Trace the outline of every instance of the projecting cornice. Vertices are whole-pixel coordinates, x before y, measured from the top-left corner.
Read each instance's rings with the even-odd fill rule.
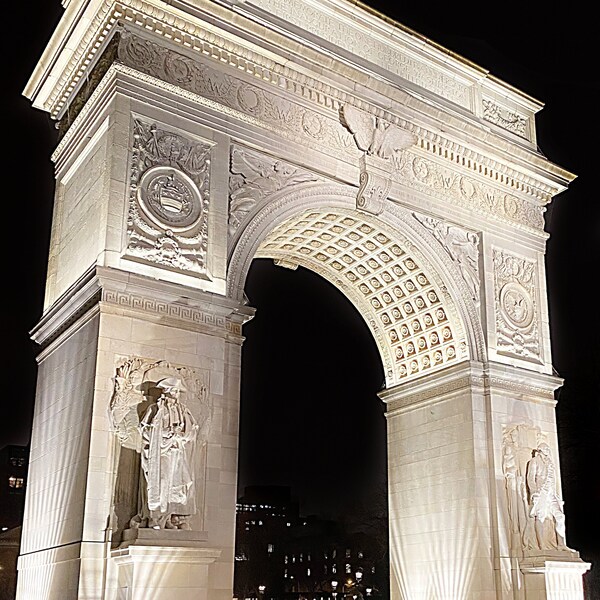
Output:
[[[40,321],[30,333],[32,340],[45,349],[38,358],[38,362],[51,350],[51,346],[59,343],[68,330],[79,327],[100,311],[134,315],[147,320],[158,320],[213,335],[221,336],[241,344],[244,339],[241,335],[242,324],[254,318],[254,309],[216,294],[186,288],[184,294],[180,285],[115,269],[95,266],[84,273],[42,316]]]
[[[414,60],[404,62],[404,73],[383,78],[375,62],[351,61],[343,47],[337,56],[333,49],[325,52],[315,46],[314,21],[307,22],[305,31],[274,16],[271,23],[257,5],[265,2],[218,4],[204,0],[188,3],[166,3],[159,0],[94,0],[83,6],[83,2],[71,2],[25,91],[37,107],[47,111],[55,118],[62,119],[75,96],[80,93],[97,59],[120,23],[136,25],[163,37],[172,48],[179,47],[184,55],[198,57],[249,75],[260,87],[273,89],[321,111],[339,111],[344,104],[350,104],[415,134],[421,149],[529,197],[533,203],[542,206],[564,189],[575,176],[548,161],[534,150],[533,115],[542,105],[489,76],[483,70],[408,30],[342,0],[333,0],[305,3],[313,8],[334,7],[335,18],[346,24],[352,14],[354,27],[364,38],[385,39],[391,53],[411,52]],[[449,86],[437,85],[448,75],[459,76],[473,95],[467,106],[442,95]],[[525,107],[527,126],[523,129],[524,117],[495,103],[494,96],[504,97],[504,104]],[[530,142],[519,134],[528,130]],[[430,73],[419,83],[415,80],[424,73]],[[273,7],[279,10],[283,4],[273,1]]]

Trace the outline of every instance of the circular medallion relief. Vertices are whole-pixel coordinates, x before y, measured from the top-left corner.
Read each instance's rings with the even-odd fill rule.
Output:
[[[138,189],[138,197],[140,205],[146,214],[160,226],[183,230],[192,226],[200,219],[202,212],[202,200],[200,192],[193,180],[180,170],[171,167],[157,166],[149,169],[142,175]]]
[[[520,328],[526,328],[532,323],[534,314],[533,303],[529,294],[525,288],[515,282],[509,282],[503,286],[500,292],[500,305],[505,316],[513,326]]]

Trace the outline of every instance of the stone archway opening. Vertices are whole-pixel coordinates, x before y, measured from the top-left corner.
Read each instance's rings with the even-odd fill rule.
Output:
[[[383,363],[386,388],[410,380],[468,359],[470,355],[469,344],[462,320],[448,294],[447,283],[440,274],[430,267],[426,270],[422,256],[414,245],[376,217],[350,209],[328,208],[316,210],[308,209],[277,225],[262,240],[255,254],[259,258],[271,258],[279,265],[293,269],[300,265],[319,274],[340,290],[359,311],[374,337]]]
[[[242,364],[238,495],[245,500],[239,503],[234,588],[240,598],[258,586],[258,576],[274,594],[285,591],[331,593],[331,581],[342,581],[350,564],[353,581],[357,572],[364,573],[364,585],[379,590],[383,597],[389,597],[386,429],[383,402],[377,397],[384,380],[380,357],[370,331],[354,307],[334,286],[307,269],[287,270],[274,265],[271,259],[254,260],[244,289],[257,315],[246,325]],[[277,511],[262,510],[279,491],[272,486],[287,487],[299,505],[297,515],[287,514],[291,527],[286,529]],[[260,553],[267,559],[271,547],[271,560],[261,564]],[[254,513],[242,504],[257,505]]]
[[[332,495],[323,504],[339,514],[345,503],[354,504],[347,518],[363,519],[367,529],[383,517],[384,525],[378,536],[385,538],[385,555],[375,569],[385,570],[385,582],[376,581],[383,598],[389,595],[389,565],[388,456],[384,406],[376,393],[460,363],[469,355],[468,341],[455,308],[447,302],[448,292],[440,274],[433,271],[410,241],[375,217],[348,208],[307,209],[276,224],[264,237],[256,250],[244,291],[251,305],[258,310],[254,320],[245,326],[246,343],[242,369],[239,494],[243,494],[247,483],[285,482],[285,478],[269,479],[270,469],[256,469],[256,464],[270,461],[281,466],[290,454],[306,454],[317,462],[320,449],[331,453],[331,438],[339,445],[310,481],[313,492]],[[247,355],[253,351],[253,330],[261,324],[261,296],[268,296],[285,313],[295,313],[302,318],[296,333],[288,321],[271,324],[272,331],[257,332],[266,376],[259,374]],[[252,534],[260,519],[244,511],[243,504],[259,503],[246,495],[238,514],[236,581],[240,588],[249,553],[258,549],[242,548],[241,539]],[[355,577],[353,561],[337,560],[337,572],[331,573],[332,561],[313,565],[312,570],[320,569],[320,592],[332,592],[331,582],[346,576],[346,569]],[[373,437],[370,427],[379,427],[378,450],[360,456],[351,454],[357,437]],[[322,308],[335,297],[337,330],[323,320]],[[327,413],[325,428],[306,427],[305,408],[317,419]],[[297,473],[286,473],[288,480],[311,477],[310,458]],[[306,277],[321,281],[321,286],[308,298],[304,286]],[[378,372],[371,390],[359,390],[363,378],[373,379],[373,371]],[[378,424],[366,417],[364,406],[370,401],[371,412],[376,407]],[[313,387],[318,387],[317,402],[305,402]],[[270,373],[282,373],[282,385],[268,380]],[[327,397],[328,389],[338,396],[337,404]],[[304,436],[310,447],[297,449]],[[332,481],[338,486],[337,495],[329,490]],[[299,345],[299,360],[290,347]],[[295,279],[301,281],[296,289],[289,289]],[[356,493],[356,481],[366,488]],[[367,455],[374,473],[368,474]],[[342,347],[346,352],[345,358],[337,355]],[[261,539],[267,549],[270,545],[266,538]],[[335,388],[346,385],[347,393]]]

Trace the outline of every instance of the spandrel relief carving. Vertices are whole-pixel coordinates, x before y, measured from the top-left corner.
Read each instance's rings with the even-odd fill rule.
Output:
[[[502,464],[506,487],[507,505],[511,534],[511,544],[513,552],[528,554],[546,550],[561,550],[570,551],[565,544],[565,521],[562,502],[557,493],[557,476],[555,466],[550,454],[550,449],[539,429],[525,424],[509,425],[504,428],[502,450]]]
[[[207,278],[206,260],[208,233],[208,216],[210,185],[210,145],[190,140],[157,124],[134,118],[134,129],[130,181],[130,192],[125,257]]]
[[[205,477],[206,449],[212,418],[207,386],[208,374],[162,361],[155,362],[136,357],[123,360],[117,367],[110,407],[111,422],[120,447],[114,498],[114,515],[116,522],[112,527],[118,534],[127,528],[192,529],[192,523],[201,525],[203,509],[203,493]]]
[[[259,202],[271,195],[284,189],[291,188],[303,183],[318,181],[317,175],[287,163],[245,148],[233,146],[231,152],[229,191],[230,198],[229,213],[229,235],[233,235],[248,214]]]
[[[470,291],[473,300],[478,307],[480,302],[479,259],[479,236],[475,233],[430,217],[413,213],[413,215],[425,228],[429,230],[442,246],[453,262],[457,265],[464,280]]]
[[[535,262],[505,253],[495,249],[493,254],[495,283],[497,347],[499,353],[530,359],[540,359],[540,352],[539,329],[538,325],[536,301],[536,291],[537,283],[536,279]]]

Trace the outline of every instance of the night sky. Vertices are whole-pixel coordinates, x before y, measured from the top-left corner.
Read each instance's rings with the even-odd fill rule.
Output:
[[[582,2],[434,3],[370,3],[373,7],[491,71],[496,76],[546,104],[537,117],[538,146],[547,158],[579,176],[567,191],[554,199],[546,214],[547,265],[554,367],[565,383],[559,392],[557,412],[568,540],[586,559],[600,561],[600,450],[600,328],[595,290],[599,273],[600,214],[597,187],[598,102],[600,89],[596,24]],[[335,510],[337,504],[372,493],[385,478],[385,419],[377,393],[383,385],[383,375],[373,340],[356,310],[330,284],[302,268],[293,273],[260,259],[251,269],[246,292],[258,315],[245,328],[241,432],[240,485],[271,483],[292,485],[306,511]],[[21,93],[62,11],[59,0],[12,3],[3,36],[5,88],[4,145],[9,164],[4,163],[5,248],[5,324],[8,367],[5,371],[4,416],[0,426],[0,445],[28,443],[35,386],[35,347],[27,335],[41,315],[53,195],[53,169],[49,158],[57,136],[48,116],[32,108]]]

